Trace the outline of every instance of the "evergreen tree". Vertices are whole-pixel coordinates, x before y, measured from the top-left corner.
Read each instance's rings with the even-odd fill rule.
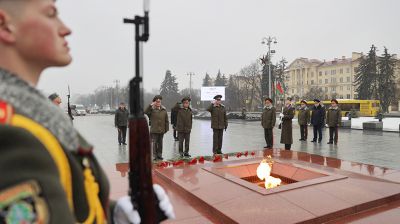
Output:
[[[205,78],[204,77],[202,86],[206,87],[208,86],[212,86],[212,80],[208,73],[206,73]]]
[[[233,110],[237,110],[241,108],[242,106],[240,102],[240,91],[235,81],[234,76],[230,75],[226,90],[226,96],[225,100],[226,106],[227,106]]]
[[[226,86],[227,82],[226,83],[226,78],[225,76],[221,74],[220,70],[219,70],[214,83],[214,86]]]
[[[378,79],[378,99],[380,99],[383,112],[387,112],[390,105],[395,99],[396,87],[394,71],[395,71],[396,61],[393,56],[389,54],[387,49],[385,46],[384,51],[378,62],[378,68],[379,72]]]
[[[376,51],[376,47],[372,44],[370,51],[366,57],[361,57],[359,66],[356,70],[355,81],[356,91],[358,95],[358,99],[378,99],[378,81]]]
[[[164,105],[169,108],[173,107],[175,103],[179,101],[180,100],[180,96],[178,87],[178,83],[176,81],[176,77],[172,74],[170,70],[167,70],[166,73],[165,77],[161,85],[160,90],[160,95],[163,96],[163,105]]]

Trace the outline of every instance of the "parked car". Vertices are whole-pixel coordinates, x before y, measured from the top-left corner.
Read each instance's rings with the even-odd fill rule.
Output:
[[[86,116],[86,114],[87,114],[85,109],[83,105],[81,104],[73,104],[72,106],[71,104],[71,109],[73,117],[74,116]]]

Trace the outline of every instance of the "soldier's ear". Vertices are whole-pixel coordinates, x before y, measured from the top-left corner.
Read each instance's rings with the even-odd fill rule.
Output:
[[[10,23],[10,18],[6,11],[0,9],[0,42],[6,44],[10,44],[15,42],[15,29],[14,25]]]

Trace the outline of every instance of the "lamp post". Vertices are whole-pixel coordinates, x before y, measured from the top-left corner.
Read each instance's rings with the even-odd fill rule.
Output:
[[[272,97],[272,91],[271,74],[271,53],[275,53],[275,50],[271,50],[271,43],[277,44],[277,40],[276,37],[275,37],[267,36],[269,37],[264,37],[263,36],[261,44],[266,44],[268,47],[268,67],[269,71],[268,80],[269,97]]]
[[[191,73],[186,74],[188,75],[190,79],[189,84],[189,97],[192,98],[191,94],[192,90],[192,76],[196,75],[195,74],[190,72]]]

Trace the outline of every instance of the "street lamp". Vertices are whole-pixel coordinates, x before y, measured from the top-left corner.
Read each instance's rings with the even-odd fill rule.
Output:
[[[276,37],[273,37],[269,36],[267,37],[263,37],[262,40],[261,44],[266,44],[268,47],[268,61],[269,77],[269,97],[272,97],[272,93],[271,76],[271,53],[275,53],[275,50],[271,50],[271,43],[277,44],[277,40]]]

